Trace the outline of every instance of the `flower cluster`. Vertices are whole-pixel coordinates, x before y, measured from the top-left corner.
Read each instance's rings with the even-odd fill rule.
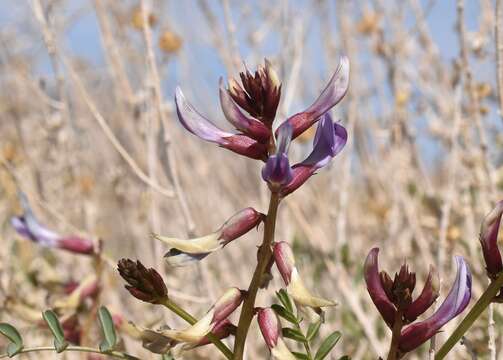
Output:
[[[364,274],[368,291],[373,302],[388,326],[393,329],[397,322],[400,324],[401,333],[398,342],[398,351],[402,354],[409,352],[428,340],[439,331],[442,326],[462,312],[469,303],[471,295],[471,274],[468,266],[462,257],[456,256],[457,270],[457,276],[447,297],[433,315],[422,321],[412,323],[430,307],[439,295],[439,282],[438,275],[432,266],[423,289],[419,296],[414,301],[412,296],[416,281],[415,274],[409,271],[407,265],[403,265],[393,279],[385,272],[379,272],[378,263],[378,248],[373,248],[367,256],[364,267]],[[409,325],[401,330],[401,325]]]
[[[347,133],[343,126],[333,122],[328,112],[334,106],[343,98],[347,91],[349,83],[349,60],[343,56],[335,73],[318,98],[305,110],[289,117],[281,124],[274,135],[272,128],[281,94],[281,86],[275,73],[268,61],[252,75],[248,70],[240,74],[242,86],[236,80],[230,79],[227,90],[220,79],[220,100],[223,113],[228,122],[236,128],[237,133],[224,131],[202,115],[187,101],[180,88],[176,89],[175,99],[178,117],[182,125],[189,131],[202,139],[216,144],[244,156],[266,162],[261,175],[273,192],[277,192],[283,197],[293,192],[303,184],[319,169],[327,165],[331,159],[341,151],[347,140]],[[290,142],[312,126],[320,120],[313,143],[313,150],[303,162],[290,166],[288,152]]]

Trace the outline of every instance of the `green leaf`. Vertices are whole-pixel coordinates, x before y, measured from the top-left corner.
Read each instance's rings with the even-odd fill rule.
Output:
[[[9,339],[10,343],[7,347],[7,353],[9,357],[13,357],[21,352],[23,345],[22,337],[21,336],[15,327],[7,323],[0,323],[0,333],[8,339]]]
[[[308,341],[312,341],[314,338],[318,333],[320,329],[322,322],[323,321],[319,320],[309,325],[306,337]]]
[[[351,357],[347,355],[345,355],[341,357],[340,356],[339,360],[351,360]]]
[[[69,343],[64,339],[64,335],[63,330],[59,321],[55,313],[51,310],[47,310],[42,313],[43,317],[54,337],[54,345],[57,353],[64,351],[68,347]]]
[[[297,358],[295,359],[304,360],[310,360],[308,356],[309,355],[307,355],[303,353],[296,352],[292,352],[292,354]]]
[[[307,341],[305,337],[298,329],[288,328],[282,328],[282,336],[296,341],[301,343],[305,343]]]
[[[117,338],[111,314],[106,307],[102,306],[99,310],[98,314],[100,323],[103,331],[104,339],[99,345],[100,351],[105,352],[109,352],[113,350],[117,343]]]
[[[286,309],[287,310],[291,313],[292,313],[293,315],[294,311],[293,305],[290,298],[288,294],[284,289],[280,289],[276,294],[279,300]]]
[[[338,331],[334,332],[324,339],[315,355],[315,360],[321,360],[325,358],[330,352],[337,343],[341,337],[341,333]]]
[[[282,306],[278,304],[274,304],[270,306],[275,312],[276,314],[285,319],[291,323],[296,324],[298,324],[298,320],[294,314],[290,312]]]

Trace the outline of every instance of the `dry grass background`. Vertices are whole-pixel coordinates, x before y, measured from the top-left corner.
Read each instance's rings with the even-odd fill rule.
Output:
[[[405,258],[423,281],[430,263],[440,268],[443,299],[455,274],[451,256],[458,253],[469,259],[474,276],[474,296],[478,296],[487,280],[477,238],[481,218],[502,195],[503,183],[501,120],[499,115],[494,1],[478,0],[479,14],[464,13],[463,1],[450,1],[452,11],[444,16],[456,19],[459,56],[447,62],[427,21],[437,1],[261,1],[251,3],[228,1],[149,2],[98,0],[91,1],[27,0],[22,2],[8,1],[2,7],[8,18],[0,30],[0,241],[0,320],[17,324],[29,345],[51,344],[50,335],[35,326],[31,317],[61,298],[54,284],[72,279],[78,280],[97,269],[93,260],[41,248],[18,237],[9,226],[9,217],[20,211],[15,190],[26,192],[39,218],[60,232],[83,234],[103,241],[104,251],[112,261],[128,256],[160,269],[164,249],[148,237],[151,232],[181,236],[200,235],[213,231],[234,212],[249,205],[265,212],[267,204],[267,189],[260,177],[261,164],[200,141],[180,127],[173,111],[172,90],[178,82],[198,109],[215,119],[222,119],[216,103],[217,90],[215,68],[206,66],[198,47],[216,54],[230,76],[236,76],[243,59],[253,69],[267,55],[283,78],[283,97],[279,113],[281,119],[311,102],[337,65],[338,54],[343,51],[351,58],[351,90],[334,112],[350,132],[349,144],[331,165],[281,204],[276,238],[294,243],[305,281],[317,292],[341,304],[328,314],[324,332],[340,328],[344,335],[332,358],[351,353],[353,359],[375,359],[386,352],[390,338],[365,290],[361,275],[364,256],[374,244],[381,247],[381,266],[393,272]],[[261,234],[253,231],[195,267],[163,270],[173,298],[200,315],[224,288],[231,286],[248,287]],[[98,301],[136,323],[182,325],[174,316],[128,296],[114,268],[105,262],[101,277],[103,290]],[[467,335],[470,347],[458,345],[451,359],[469,359],[471,350],[480,352],[480,358],[503,359],[502,310],[493,309],[495,354],[488,356],[489,313],[479,320]],[[100,66],[74,53],[80,44],[68,44],[65,33],[82,14],[95,18],[105,62]],[[267,358],[258,330],[253,324],[247,352],[248,359]],[[130,353],[150,359],[139,343],[124,334],[124,345]],[[267,292],[261,292],[257,304],[268,305],[281,282],[277,275]],[[311,139],[307,136],[293,146],[294,157],[302,158],[309,149]],[[93,302],[80,309],[81,324],[93,324]],[[315,54],[308,39],[314,23],[319,27],[319,48]],[[218,358],[213,348],[203,348],[187,358]],[[83,343],[97,344],[98,329],[87,328]],[[464,20],[477,15],[477,28],[468,31]],[[427,358],[428,345],[408,358]],[[56,358],[51,354],[33,354],[21,358]],[[39,63],[42,57],[50,70],[41,73]],[[63,358],[74,359],[80,355],[64,353]],[[239,52],[245,47],[248,57],[241,58]]]

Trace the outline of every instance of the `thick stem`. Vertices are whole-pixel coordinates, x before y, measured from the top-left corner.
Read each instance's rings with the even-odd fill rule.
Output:
[[[247,295],[243,303],[242,309],[239,320],[234,349],[234,360],[242,360],[243,358],[245,344],[248,331],[254,315],[254,307],[257,293],[262,281],[265,272],[272,256],[272,244],[274,240],[274,236],[278,205],[280,201],[278,193],[271,193],[270,202],[265,224],[263,241],[258,251],[258,262],[248,289]]]
[[[458,326],[439,350],[435,356],[435,360],[439,360],[443,359],[454,346],[454,345],[460,341],[463,336],[482,313],[491,303],[503,285],[503,272],[498,275],[498,276],[489,286],[482,295],[463,320]]]
[[[400,335],[401,337],[401,332],[403,325],[402,315],[402,311],[398,310],[395,315],[392,331],[392,338],[388,355],[387,360],[399,360],[399,348],[398,350]]]
[[[169,299],[165,299],[160,303],[183,319],[191,325],[195,324],[198,320],[175,303]],[[231,350],[219,339],[213,334],[209,333],[207,337],[222,353],[227,359],[232,359],[233,354]]]

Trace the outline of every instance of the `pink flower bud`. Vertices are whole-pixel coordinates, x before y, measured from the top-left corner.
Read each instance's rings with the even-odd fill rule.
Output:
[[[246,292],[235,287],[232,287],[227,290],[216,302],[214,305],[214,313],[212,321],[213,325],[224,320],[239,306],[244,299]]]
[[[279,320],[275,312],[270,308],[263,308],[258,311],[257,317],[259,326],[264,339],[269,349],[273,349],[277,345],[278,340],[281,336],[281,325]]]

